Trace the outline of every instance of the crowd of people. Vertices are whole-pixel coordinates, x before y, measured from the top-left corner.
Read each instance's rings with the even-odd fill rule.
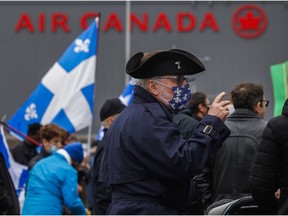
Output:
[[[265,96],[264,87],[258,83],[247,82],[239,83],[228,94],[221,92],[211,101],[204,92],[191,92],[188,77],[205,71],[205,67],[197,57],[187,51],[176,49],[147,52],[139,52],[132,56],[126,66],[126,73],[135,79],[135,84],[132,103],[127,107],[117,98],[112,98],[105,101],[99,112],[101,123],[104,129],[104,137],[93,146],[93,150],[85,157],[82,143],[62,128],[54,124],[40,125],[39,123],[31,124],[28,129],[28,136],[43,146],[38,154],[38,146],[27,139],[11,151],[16,162],[29,166],[29,175],[22,214],[76,214],[80,215],[91,214],[99,215],[108,214],[120,214],[124,215],[139,214],[160,214],[164,215],[179,214],[205,215],[216,206],[247,196],[252,196],[259,209],[258,214],[286,214],[288,207],[288,160],[285,156],[288,151],[288,120],[288,99],[285,103],[282,114],[267,121],[263,119],[269,103]],[[85,197],[81,195],[85,189]]]

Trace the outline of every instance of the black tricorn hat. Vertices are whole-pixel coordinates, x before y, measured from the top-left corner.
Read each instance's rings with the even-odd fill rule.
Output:
[[[139,52],[132,56],[126,65],[126,73],[132,77],[141,79],[167,75],[191,75],[199,73],[205,70],[205,67],[199,59],[190,53],[186,51],[177,49],[173,49],[169,50],[158,50],[147,53]]]

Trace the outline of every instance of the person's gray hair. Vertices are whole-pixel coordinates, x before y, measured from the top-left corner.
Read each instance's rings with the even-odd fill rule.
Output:
[[[139,86],[145,89],[146,91],[147,89],[147,81],[151,79],[134,79],[134,84]]]
[[[110,116],[101,122],[101,125],[105,128],[109,128],[111,124],[110,119],[112,116],[114,118],[112,122],[113,122],[115,118],[120,114],[118,113],[116,114],[115,114],[111,116]]]
[[[108,122],[108,118],[107,118],[101,122],[101,126],[103,126],[105,128],[109,128],[109,126],[110,126]]]

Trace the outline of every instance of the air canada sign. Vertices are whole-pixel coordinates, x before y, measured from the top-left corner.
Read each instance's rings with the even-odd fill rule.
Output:
[[[176,25],[172,26],[171,17],[162,12],[157,14],[155,20],[149,20],[149,14],[147,13],[138,14],[132,13],[130,15],[130,31],[134,31],[136,29],[142,32],[146,32],[150,31],[154,32],[161,31],[165,31],[168,33],[173,31],[184,32],[191,32],[196,30],[202,32],[206,31],[208,29],[213,32],[218,32],[220,28],[216,18],[212,12],[206,12],[200,21],[192,12],[177,12],[173,19],[176,19]],[[259,6],[251,5],[245,5],[240,7],[233,13],[233,17],[231,19],[231,26],[236,34],[243,38],[249,39],[252,38],[256,38],[260,36],[265,32],[267,25],[267,18],[265,13]],[[30,13],[22,13],[20,16],[15,27],[15,32],[19,33],[24,31],[32,33],[35,32],[44,32],[48,30],[53,32],[62,31],[67,33],[71,31],[71,27],[68,23],[68,15],[64,13],[55,13],[48,15],[44,13],[38,14],[37,20],[33,20],[29,14]],[[113,31],[122,32],[126,29],[117,13],[110,13],[105,20],[101,20],[101,27],[103,32]],[[80,22],[79,22],[81,29],[85,29],[89,25],[89,21],[98,15],[98,13],[85,13],[80,18]]]

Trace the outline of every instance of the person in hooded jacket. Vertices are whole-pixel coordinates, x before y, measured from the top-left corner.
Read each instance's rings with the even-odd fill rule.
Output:
[[[84,154],[82,144],[78,142],[75,142],[67,145],[50,156],[42,159],[32,168],[29,174],[28,184],[26,192],[26,195],[22,212],[23,215],[38,215],[42,214],[49,215],[60,215],[64,213],[64,206],[73,214],[82,215],[86,215],[86,209],[78,194],[77,185],[77,173],[76,169],[79,167],[83,160]]]
[[[184,109],[192,93],[184,75],[192,75],[204,71],[205,67],[198,58],[184,50],[174,49],[170,50],[154,51],[146,53],[140,52],[131,57],[126,66],[126,72],[134,78],[136,82],[134,89],[133,101],[113,122],[104,138],[105,145],[100,168],[99,181],[106,183],[107,187],[112,193],[112,201],[106,214],[121,214],[125,215],[134,214],[189,214],[193,200],[193,194],[191,180],[198,170],[203,168],[206,162],[215,156],[217,150],[225,139],[229,136],[230,132],[223,122],[229,114],[228,105],[230,101],[222,100],[225,93],[220,93],[214,100],[208,113],[199,123],[193,135],[188,140],[184,139],[173,121],[173,113]]]
[[[286,99],[283,107],[282,114],[269,120],[267,125],[264,130],[262,138],[260,142],[257,154],[249,180],[249,182],[252,192],[253,197],[259,208],[259,214],[267,214],[271,215],[282,214],[288,214],[288,156],[287,158],[288,152],[288,99]],[[280,198],[276,199],[275,193],[280,187]]]

